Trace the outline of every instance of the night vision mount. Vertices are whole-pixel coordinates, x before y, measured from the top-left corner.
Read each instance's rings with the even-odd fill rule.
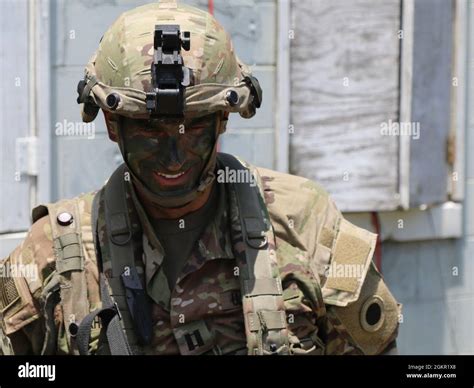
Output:
[[[152,117],[183,117],[184,101],[185,88],[190,85],[192,75],[192,71],[183,65],[183,59],[180,53],[182,48],[188,52],[190,49],[190,32],[186,31],[181,34],[179,25],[156,25],[154,36],[154,53],[151,68],[153,91],[146,94],[146,107]]]

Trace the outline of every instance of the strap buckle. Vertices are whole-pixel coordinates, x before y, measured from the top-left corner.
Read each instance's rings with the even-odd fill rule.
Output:
[[[117,302],[114,302],[112,306],[110,307],[115,310],[117,315],[119,318],[119,320],[122,320],[122,315],[121,313],[118,305]]]
[[[245,237],[247,244],[251,247],[255,249],[262,249],[266,247],[267,243],[267,237],[265,233],[266,229],[265,221],[258,217],[252,217],[248,216],[243,218],[245,229]]]
[[[109,219],[110,237],[111,240],[114,244],[122,246],[126,244],[131,240],[132,236],[132,232],[126,214],[122,213],[115,213],[110,215]]]

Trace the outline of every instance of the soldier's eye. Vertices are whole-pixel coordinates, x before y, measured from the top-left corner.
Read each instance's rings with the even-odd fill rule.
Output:
[[[208,116],[201,118],[192,122],[188,124],[187,129],[191,130],[200,130],[208,128],[214,126],[214,116]]]
[[[197,131],[202,130],[208,127],[207,125],[199,124],[197,125],[193,125],[187,128],[190,131]]]
[[[214,125],[216,118],[217,117],[213,114],[205,116],[199,117],[191,121],[187,124],[187,127],[191,128],[192,127],[202,127],[204,128],[209,127]]]
[[[140,126],[140,130],[145,133],[149,134],[150,133],[154,133],[159,132],[161,131],[160,127],[158,123],[151,120],[145,120]]]

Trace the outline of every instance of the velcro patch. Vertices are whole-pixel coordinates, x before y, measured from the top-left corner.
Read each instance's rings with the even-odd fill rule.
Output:
[[[325,227],[323,227],[321,231],[321,234],[319,239],[319,243],[330,249],[332,248],[333,240],[334,242],[335,233],[333,230]]]
[[[0,312],[2,313],[10,307],[16,302],[20,299],[20,296],[14,280],[12,277],[0,277]]]
[[[38,312],[34,304],[26,279],[23,277],[5,276],[0,276],[0,320],[1,328],[5,335],[9,335],[17,331],[32,321],[38,318]],[[5,266],[10,260],[14,260],[9,257],[0,264]]]
[[[339,224],[337,234],[331,254],[331,258],[325,274],[326,280],[321,290],[325,304],[340,306],[345,306],[357,300],[369,268],[376,243],[376,235],[368,231],[354,225],[343,218]]]
[[[355,293],[360,286],[360,282],[365,274],[365,269],[368,256],[372,247],[367,242],[357,237],[344,232],[340,232],[337,238],[333,260],[330,269],[330,274],[327,279],[326,287],[339,290]]]

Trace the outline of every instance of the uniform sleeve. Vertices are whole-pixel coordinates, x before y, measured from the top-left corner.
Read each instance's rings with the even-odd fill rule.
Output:
[[[24,241],[6,258],[1,261],[0,266],[3,273],[0,279],[0,323],[1,331],[0,335],[1,349],[2,354],[40,354],[44,340],[45,330],[43,315],[43,308],[44,296],[42,292],[44,284],[52,272],[54,264],[54,256],[49,221],[47,217],[43,217],[33,224]]]
[[[390,292],[382,276],[375,266],[372,260],[376,242],[376,235],[352,224],[343,217],[332,200],[328,197],[324,220],[319,228],[315,252],[313,258],[313,267],[319,276],[323,300],[326,308],[325,334],[327,354],[393,354],[396,347],[395,341],[398,331],[398,323],[401,307]]]

